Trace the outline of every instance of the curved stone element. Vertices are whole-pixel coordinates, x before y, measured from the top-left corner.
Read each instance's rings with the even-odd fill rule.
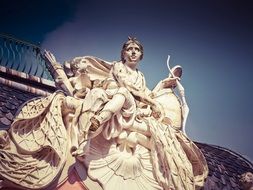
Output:
[[[18,114],[10,129],[11,142],[0,151],[0,176],[4,179],[6,186],[18,186],[23,188],[38,189],[46,187],[52,183],[62,169],[65,163],[69,145],[69,141],[67,136],[67,132],[64,125],[61,114],[61,107],[63,94],[55,93],[48,97],[29,101]]]
[[[149,150],[138,144],[133,151],[130,150],[126,151],[123,149],[127,147],[118,146],[117,142],[113,140],[108,141],[98,136],[91,141],[90,149],[86,156],[84,161],[87,168],[89,176],[94,180],[99,180],[104,190],[115,189],[113,188],[118,187],[125,190],[129,189],[142,190],[149,189],[151,190],[162,189],[156,181],[155,177],[152,171],[152,163],[151,163]]]

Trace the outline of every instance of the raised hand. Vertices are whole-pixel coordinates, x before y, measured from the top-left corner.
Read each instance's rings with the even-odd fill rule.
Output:
[[[155,104],[152,106],[151,107],[152,111],[151,115],[156,119],[161,119],[161,118],[163,114],[162,115],[162,110],[160,106],[161,105]]]
[[[180,81],[180,78],[178,77],[169,77],[165,79],[162,81],[163,88],[173,88],[177,86],[177,81]]]
[[[47,61],[51,63],[56,63],[57,62],[55,56],[50,52],[46,50],[44,52],[44,56],[46,60]]]

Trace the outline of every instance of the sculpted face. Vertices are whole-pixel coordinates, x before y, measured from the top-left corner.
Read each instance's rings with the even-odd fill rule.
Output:
[[[124,52],[123,56],[124,56],[125,63],[129,65],[127,66],[136,66],[141,59],[142,53],[139,46],[135,43],[131,43],[125,48]]]

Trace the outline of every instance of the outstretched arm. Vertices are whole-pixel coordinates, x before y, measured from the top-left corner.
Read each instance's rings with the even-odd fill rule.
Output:
[[[47,62],[51,63],[52,64],[57,63],[55,56],[50,52],[46,50],[44,52],[44,56]]]
[[[132,88],[128,87],[126,87],[131,93],[135,98],[137,100],[151,106],[152,112],[153,117],[159,119],[163,120],[164,112],[162,108],[158,102],[153,99],[145,93],[141,91],[138,91]]]

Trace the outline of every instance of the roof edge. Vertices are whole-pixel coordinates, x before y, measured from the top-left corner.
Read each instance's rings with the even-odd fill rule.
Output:
[[[247,158],[246,156],[236,152],[237,151],[231,150],[231,149],[216,145],[204,143],[200,142],[194,141],[194,143],[205,146],[207,146],[221,150],[229,153],[230,154],[231,154],[241,159],[247,163],[252,170],[253,170],[253,163],[250,158]]]
[[[36,94],[45,96],[49,94],[50,94],[56,90],[56,86],[54,81],[52,81],[38,77],[27,74],[23,72],[21,72],[11,69],[1,66],[0,67],[0,83],[3,84],[10,86],[17,89],[29,92]]]

